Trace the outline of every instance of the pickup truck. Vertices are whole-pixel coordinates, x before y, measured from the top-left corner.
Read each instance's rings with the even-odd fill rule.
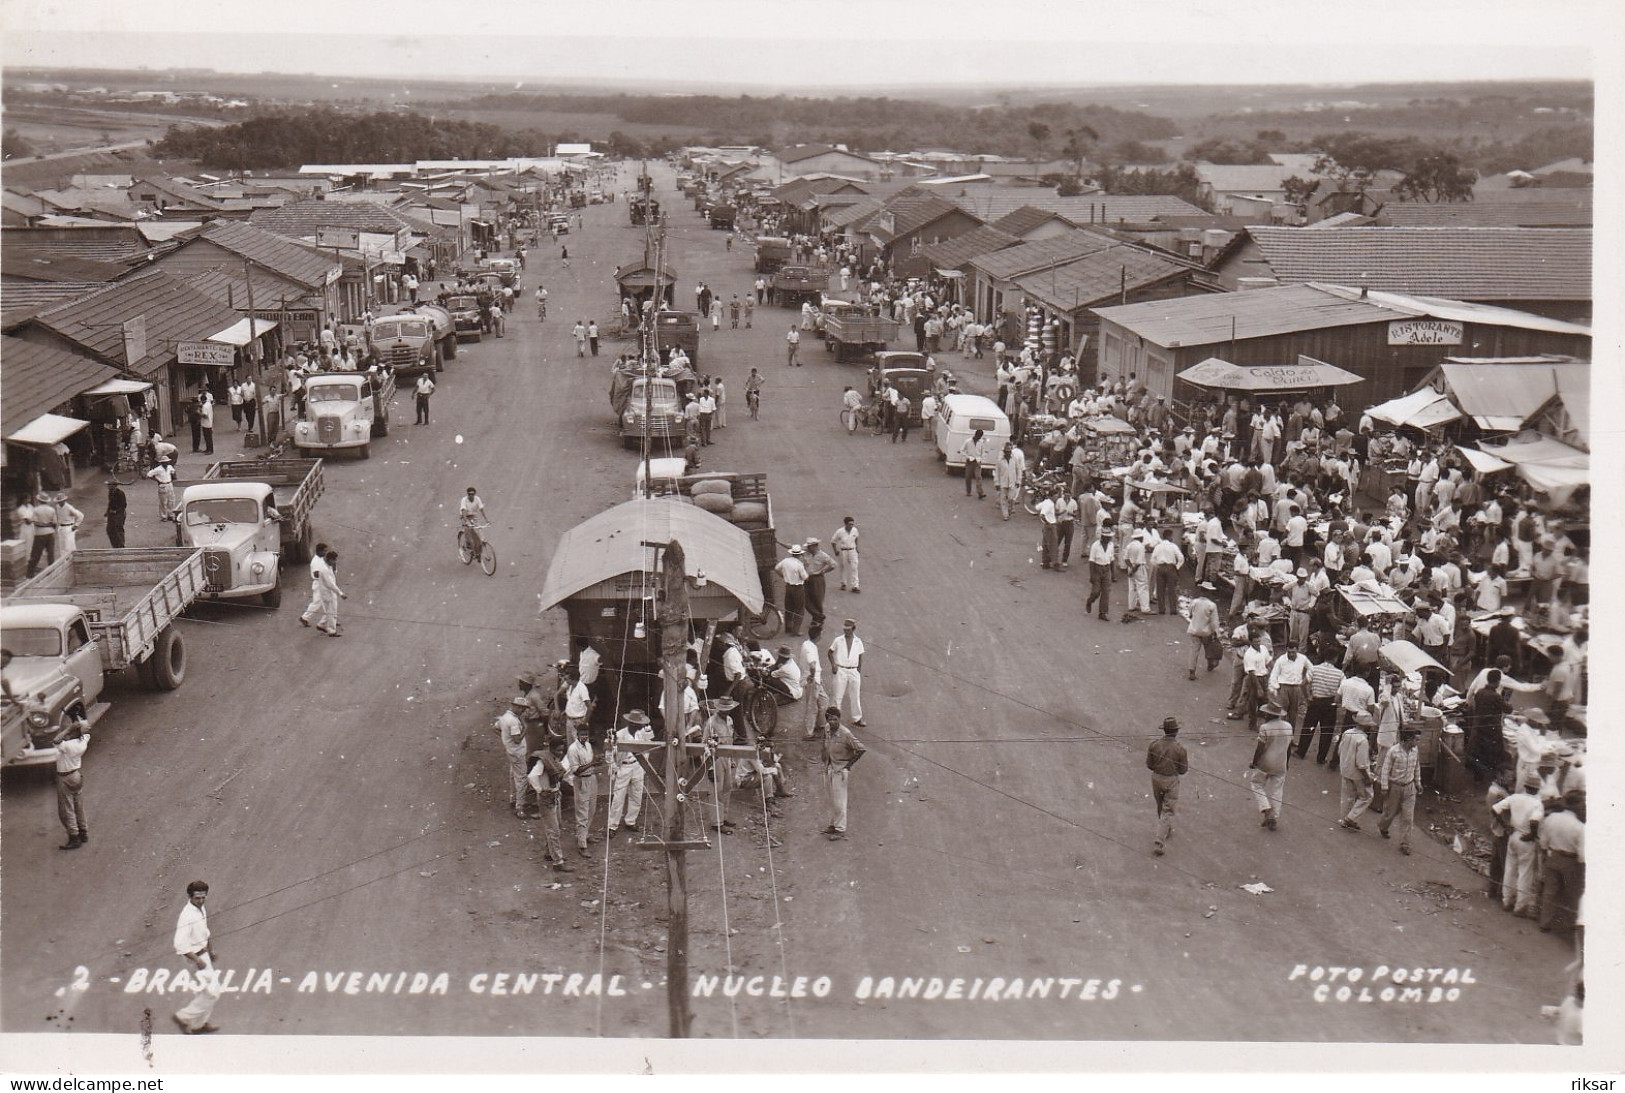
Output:
[[[55,743],[62,738],[70,712],[96,723],[110,706],[100,700],[106,674],[134,667],[143,683],[160,690],[175,690],[185,681],[187,650],[174,621],[199,595],[204,583],[203,552],[184,548],[125,548],[76,550],[16,587],[0,608],[0,627],[13,657],[5,673],[17,701],[3,711],[3,760],[6,765],[32,766],[55,762]]]
[[[774,306],[785,307],[800,307],[804,301],[820,302],[829,285],[830,275],[828,270],[820,267],[800,265],[781,265],[771,276],[771,301]]]
[[[330,372],[311,375],[305,382],[305,417],[295,425],[293,443],[302,455],[312,450],[356,449],[360,459],[369,459],[371,439],[388,435],[389,406],[396,393],[394,376],[386,372]]]
[[[898,336],[899,324],[894,320],[877,314],[872,308],[826,299],[823,309],[824,334],[827,351],[833,352],[838,362],[882,351]]]
[[[179,545],[203,550],[205,581],[203,599],[233,599],[258,596],[266,608],[280,607],[279,568],[283,558],[298,564],[309,559],[314,537],[311,513],[324,490],[323,461],[312,457],[218,462],[210,466],[202,480],[177,484],[181,500],[177,515],[177,538]]]
[[[444,370],[433,321],[428,316],[405,312],[377,317],[374,321],[370,335],[371,348],[375,359],[399,375],[413,375]]]
[[[467,338],[477,342],[482,340],[482,324],[478,296],[472,293],[460,293],[448,296],[444,306],[453,318],[456,338],[460,340]]]

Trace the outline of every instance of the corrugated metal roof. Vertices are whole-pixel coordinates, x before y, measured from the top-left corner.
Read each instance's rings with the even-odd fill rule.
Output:
[[[1463,412],[1484,424],[1484,419],[1515,419],[1518,428],[1561,391],[1562,376],[1572,387],[1583,387],[1589,382],[1590,362],[1550,359],[1546,360],[1448,361],[1440,365],[1440,372],[1449,394]]]
[[[112,285],[90,295],[43,311],[30,320],[81,346],[99,358],[124,365],[131,372],[145,376],[172,361],[178,341],[202,339],[238,321],[237,313],[207,294],[162,271],[155,270]],[[135,362],[123,362],[123,340],[120,324],[137,316],[146,316],[147,354]]]
[[[992,225],[982,225],[966,233],[922,249],[921,254],[934,267],[940,269],[957,269],[966,265],[976,257],[1022,243],[1017,237]]]
[[[332,228],[385,233],[392,233],[413,226],[407,219],[393,209],[370,202],[352,202],[317,200],[307,200],[290,203],[277,208],[255,210],[249,217],[249,225],[293,239],[315,238],[319,228]]]
[[[856,224],[880,211],[882,203],[872,198],[864,198],[851,204],[824,209],[821,214],[823,227],[827,230],[841,229]]]
[[[1101,317],[1166,348],[1197,346],[1311,330],[1420,317],[1442,318],[1483,325],[1502,326],[1589,337],[1590,328],[1504,308],[1429,297],[1372,291],[1363,298],[1359,289],[1346,286],[1313,283],[1180,298],[1093,309]]]
[[[984,254],[972,260],[971,266],[997,280],[1009,280],[1031,272],[1074,260],[1084,255],[1122,245],[1107,235],[1078,228],[1066,234],[1029,242]]]
[[[1075,224],[1128,222],[1140,223],[1173,217],[1191,217],[1212,219],[1212,215],[1174,195],[1110,195],[1097,193],[1063,197],[1051,190],[1026,187],[996,187],[980,189],[951,199],[984,222],[993,222],[1021,207],[1028,206],[1055,212]]]
[[[240,266],[227,265],[213,267],[196,273],[181,275],[181,280],[237,311],[247,312],[250,289],[256,310],[277,309],[283,307],[300,307],[319,306],[319,293],[309,292],[302,286],[253,266],[246,278]]]
[[[94,261],[71,257],[52,257],[37,253],[14,253],[8,249],[0,249],[0,271],[8,282],[16,280],[107,283],[129,272],[129,266],[125,263]]]
[[[1017,278],[1013,281],[1023,292],[1057,311],[1069,312],[1118,295],[1125,285],[1130,291],[1191,272],[1189,264],[1131,246],[1116,246],[1082,257],[1076,261]]]
[[[753,614],[761,610],[763,599],[750,535],[726,520],[687,502],[663,499],[642,499],[625,502],[598,514],[565,532],[555,549],[539,599],[543,611],[594,585],[626,573],[656,572],[657,551],[643,543],[679,541],[685,552],[685,571],[691,578],[703,571],[707,578],[737,598]]]
[[[330,255],[291,241],[284,236],[244,223],[217,221],[204,229],[200,237],[283,277],[313,289],[325,286],[329,274],[337,264]]]
[[[1510,227],[1560,227],[1591,228],[1594,223],[1592,190],[1585,188],[1531,188],[1475,194],[1474,200],[1464,202],[1390,202],[1381,209],[1381,217],[1396,227],[1455,226]]]
[[[1248,229],[1271,273],[1286,284],[1320,281],[1398,292],[1436,295],[1463,300],[1589,300],[1591,296],[1591,233],[1587,230],[1457,227],[1409,228],[1387,227],[1353,227],[1325,232],[1286,227],[1253,227]]]
[[[10,336],[0,336],[0,379],[5,392],[0,420],[0,435],[10,436],[36,418],[81,393],[117,375],[119,370],[83,356]]]
[[[1029,205],[1024,205],[993,221],[992,226],[1019,237],[1053,219],[1060,219],[1070,226],[1070,222],[1056,212]]]
[[[899,194],[887,202],[882,212],[869,223],[868,228],[873,235],[887,242],[919,230],[950,214],[964,212],[958,205],[941,197],[930,194]],[[891,225],[888,229],[882,222],[890,215]]]

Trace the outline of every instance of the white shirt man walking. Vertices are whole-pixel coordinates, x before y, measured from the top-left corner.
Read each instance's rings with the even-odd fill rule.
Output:
[[[197,880],[187,885],[188,902],[179,915],[173,943],[177,955],[184,957],[192,967],[198,990],[189,1004],[173,1015],[173,1019],[186,1034],[214,1033],[219,1028],[209,1022],[220,991],[205,903],[210,888],[205,881]]]
[[[835,638],[827,650],[833,675],[832,706],[838,710],[843,709],[845,697],[850,693],[853,723],[861,728],[865,725],[861,704],[861,668],[865,647],[862,639],[856,635],[856,621],[846,618],[843,625],[843,633]]]
[[[326,543],[317,543],[312,553],[309,565],[309,570],[311,581],[311,594],[309,604],[299,618],[301,625],[307,627],[311,625],[312,619],[320,616],[322,609],[322,584],[321,573],[325,568],[325,555],[328,549]]]

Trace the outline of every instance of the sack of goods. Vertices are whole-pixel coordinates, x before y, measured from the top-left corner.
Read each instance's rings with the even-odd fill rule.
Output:
[[[693,499],[695,505],[710,513],[721,515],[726,515],[735,507],[729,495],[709,493],[707,494],[696,494]]]
[[[740,502],[730,505],[727,518],[730,522],[746,530],[762,529],[767,527],[767,507],[765,503],[757,502]]]
[[[732,484],[725,479],[707,479],[694,483],[690,488],[690,493],[697,498],[704,495],[719,495],[727,497],[731,504],[732,492]]]

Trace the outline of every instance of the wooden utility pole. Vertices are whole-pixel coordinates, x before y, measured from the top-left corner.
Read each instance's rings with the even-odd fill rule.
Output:
[[[658,619],[660,624],[665,742],[616,744],[619,750],[635,753],[664,749],[665,823],[662,839],[639,842],[639,848],[666,851],[668,890],[667,983],[670,1038],[688,1038],[691,1021],[689,1006],[687,882],[685,856],[687,850],[710,848],[709,839],[687,839],[682,809],[687,798],[688,782],[680,778],[685,759],[703,756],[709,749],[717,763],[754,755],[753,748],[730,745],[711,747],[704,743],[685,743],[681,682],[686,671],[686,640],[688,632],[688,594],[683,547],[675,540],[668,543],[643,543],[662,552],[658,563],[661,579]]]

